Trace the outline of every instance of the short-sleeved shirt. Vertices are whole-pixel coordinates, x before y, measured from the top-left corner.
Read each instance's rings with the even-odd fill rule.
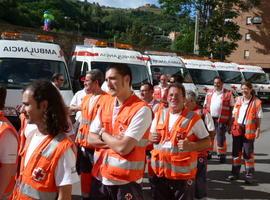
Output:
[[[209,135],[208,131],[207,131],[205,126],[202,120],[202,118],[195,123],[190,132],[188,135],[192,133],[197,137],[200,139],[202,139],[208,137]],[[169,131],[170,131],[181,114],[181,111],[180,113],[176,113],[174,114],[170,113],[169,116]],[[152,133],[156,133],[157,117],[157,115],[156,115],[152,123],[152,125],[150,131]],[[168,109],[166,109],[166,112],[168,112]]]
[[[72,149],[70,148],[66,150],[66,151],[60,158],[57,165],[55,173],[55,180],[56,186],[61,186],[73,184],[80,181],[77,173],[76,170],[76,158],[74,153]],[[39,132],[38,129],[34,129],[29,133],[32,134],[27,136],[29,137],[33,136],[32,137],[27,150],[25,159],[24,166],[26,166],[32,154],[35,150],[42,142],[45,138],[46,139],[47,135],[44,135]]]
[[[146,106],[143,106],[133,117],[129,125],[124,133],[124,135],[132,138],[138,141],[141,140],[141,139],[146,131],[150,126],[152,121],[152,112],[150,108]],[[92,123],[90,127],[90,132],[93,133],[97,133],[101,130],[100,111],[101,110],[99,110],[97,115]],[[104,185],[119,185],[119,182],[115,182],[111,180],[109,180],[103,177],[95,177],[101,180]],[[120,106],[115,106],[113,112],[112,121],[112,125],[117,116],[120,109]],[[143,179],[140,179],[135,182],[140,183],[141,183]],[[122,182],[122,184],[127,184],[124,182]]]
[[[18,153],[18,140],[10,130],[6,130],[1,137],[0,142],[0,163],[7,164],[15,164],[17,159]]]
[[[70,103],[70,106],[80,106],[84,97],[87,95],[85,91],[85,89],[83,89],[79,91],[75,93],[75,94],[72,99]],[[74,118],[78,121],[80,119],[81,115],[81,111],[77,111],[79,112],[76,112],[76,117]]]

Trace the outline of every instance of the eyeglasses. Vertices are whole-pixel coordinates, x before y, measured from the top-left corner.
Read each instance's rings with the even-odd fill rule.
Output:
[[[64,79],[57,79],[60,81],[64,81]]]

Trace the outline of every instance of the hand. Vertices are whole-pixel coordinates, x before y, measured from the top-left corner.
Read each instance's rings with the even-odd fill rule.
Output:
[[[160,134],[156,133],[150,133],[150,139],[149,137],[150,142],[154,143],[158,143],[159,142],[161,138]]]
[[[183,140],[178,140],[178,143],[177,144],[180,151],[193,151],[193,143],[191,142],[186,138]]]
[[[114,137],[120,140],[124,137],[124,133],[121,133],[117,135]]]
[[[260,129],[258,127],[255,133],[256,137],[257,140],[260,136]]]

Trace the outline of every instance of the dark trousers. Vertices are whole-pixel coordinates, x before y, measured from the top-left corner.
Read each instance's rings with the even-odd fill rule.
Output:
[[[93,160],[94,150],[92,149],[85,148],[81,149],[83,148],[79,146],[77,148],[77,154],[76,167],[78,174],[85,173],[91,173],[92,168],[93,164]]]
[[[245,167],[247,176],[248,175],[252,175],[254,172],[254,140],[250,140],[246,139],[245,135],[243,134],[239,136],[233,136],[233,142],[232,153],[233,161],[232,170],[232,174],[238,176],[240,172],[241,164],[241,160],[242,154],[245,161]]]
[[[197,172],[195,182],[195,198],[200,199],[206,197],[207,197],[207,157],[201,156],[203,157],[198,157],[197,168]]]
[[[216,119],[214,119],[216,133],[217,147],[217,154],[223,156],[227,155],[226,154],[227,149],[226,144],[226,136],[227,126],[226,124],[218,123]]]
[[[106,185],[102,184],[102,182],[94,178],[92,179],[91,198],[91,199],[96,200],[143,200],[143,196],[142,189],[141,185],[135,182],[127,183],[129,184],[119,185]]]
[[[152,195],[154,200],[193,200],[194,198],[194,181],[192,180],[172,180],[160,177],[154,176],[152,180],[153,191],[152,189],[153,194]]]

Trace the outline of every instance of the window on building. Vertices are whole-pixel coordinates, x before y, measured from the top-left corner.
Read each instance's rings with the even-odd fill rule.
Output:
[[[245,36],[245,41],[250,41],[251,39],[251,34],[250,33],[246,33]]]
[[[250,16],[246,18],[246,24],[248,25],[252,24],[252,16],[251,18]]]
[[[249,59],[250,55],[250,54],[249,50],[244,50],[244,59]]]

